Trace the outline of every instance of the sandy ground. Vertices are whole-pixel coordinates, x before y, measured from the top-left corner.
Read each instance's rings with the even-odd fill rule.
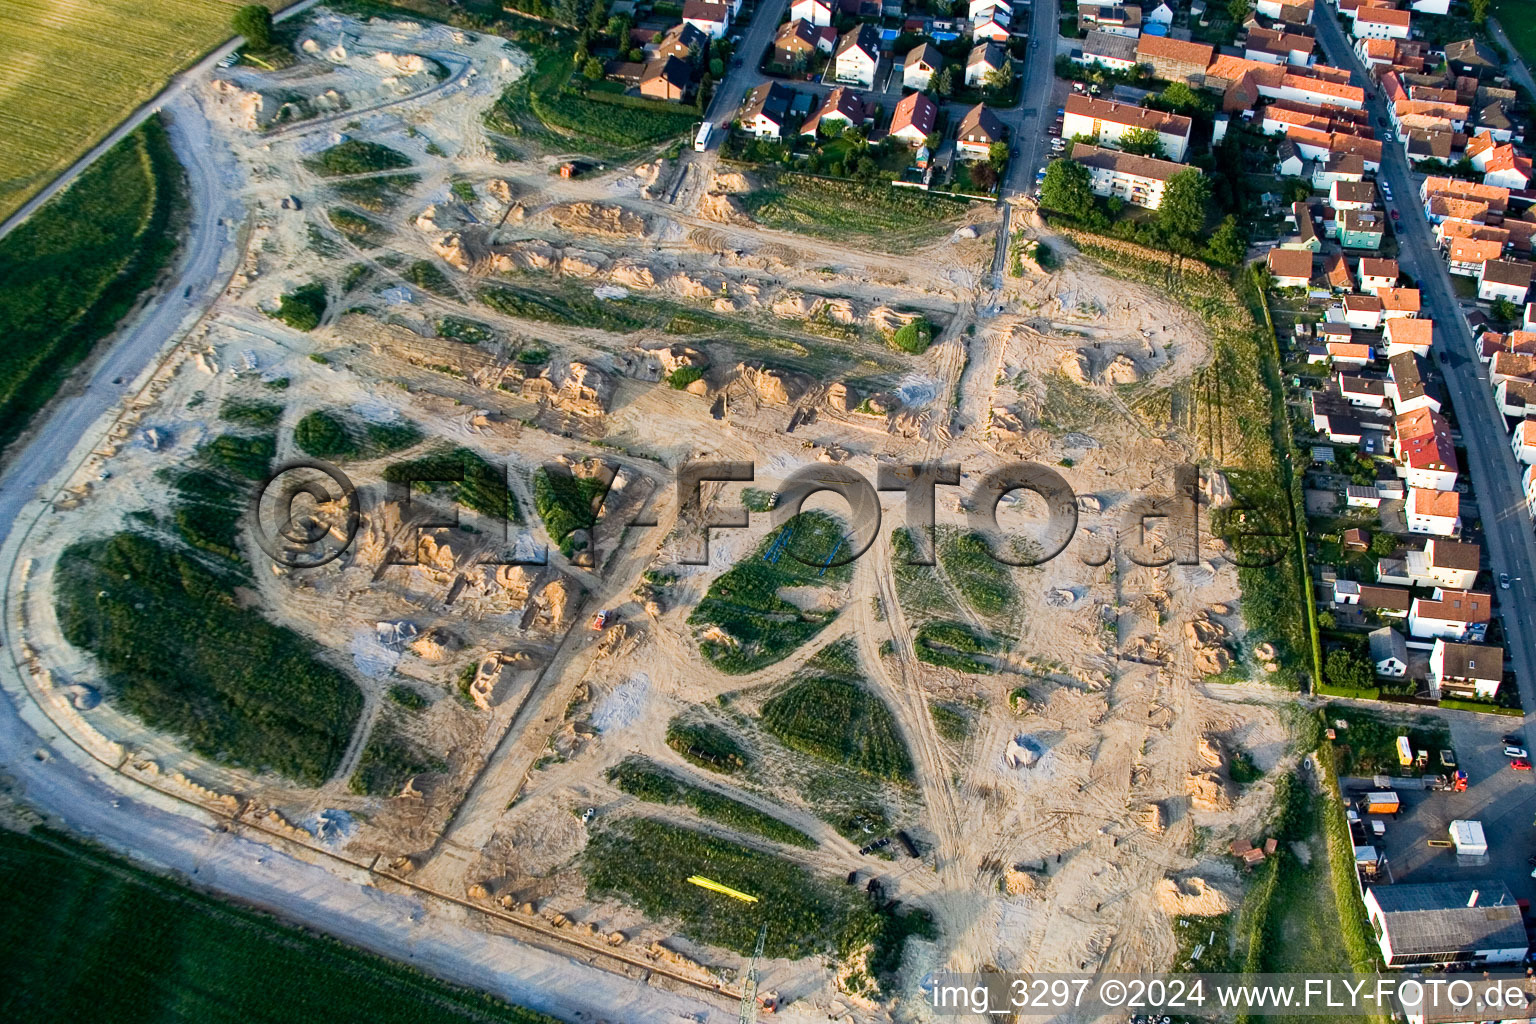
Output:
[[[1217,544],[1203,543],[1194,564],[1144,568],[1129,557],[1139,538],[1124,515],[1132,496],[1172,493],[1172,468],[1202,455],[1180,424],[1180,389],[1210,355],[1197,319],[1155,293],[1104,276],[1082,258],[988,289],[997,213],[978,207],[920,253],[884,254],[760,229],[689,189],[676,206],[661,198],[669,167],[654,160],[568,181],[552,174],[560,153],[498,163],[479,115],[525,62],[514,50],[438,27],[349,21],[326,13],[305,33],[304,59],[278,77],[232,72],[199,96],[220,142],[238,155],[252,227],[245,261],[223,301],[160,371],[138,407],[29,539],[29,559],[11,587],[42,707],[108,758],[186,798],[273,810],[293,838],[390,871],[470,905],[563,914],[582,935],[624,932],[635,955],[660,939],[682,953],[670,965],[705,982],[741,964],[735,955],[692,946],[627,907],[589,902],[577,860],[592,827],[646,810],[603,780],[606,768],[635,751],[787,820],[818,840],[817,850],[786,853],[826,876],[875,871],[893,896],[936,915],[940,941],[912,944],[897,998],[878,1005],[842,995],[822,962],[769,963],[763,983],[809,1017],[921,1019],[917,981],[937,969],[1132,969],[1166,967],[1175,949],[1158,882],[1195,876],[1234,891],[1219,851],[1259,828],[1269,793],[1263,782],[1239,793],[1224,777],[1222,743],[1274,765],[1286,745],[1276,709],[1207,697],[1208,636],[1243,647],[1235,573]],[[308,411],[327,407],[373,422],[402,418],[507,466],[520,508],[531,511],[533,470],[557,459],[620,476],[594,537],[597,556],[498,575],[474,564],[481,542],[438,534],[423,566],[385,568],[390,522],[376,460],[346,466],[363,488],[365,526],[353,551],[324,569],[294,574],[261,567],[249,595],[275,620],[315,637],[364,690],[368,704],[342,770],[315,790],[210,764],[103,702],[87,712],[68,706],[73,683],[99,684],[91,659],[61,641],[50,601],[51,565],[70,540],[125,527],[129,510],[170,508],[158,474],[225,430],[216,413],[228,396],[281,399],[278,459],[296,456],[291,427]],[[996,620],[975,612],[942,570],[935,575],[951,616],[1006,639],[996,674],[964,675],[918,662],[911,637],[932,611],[905,606],[893,573],[890,529],[901,522],[900,495],[884,496],[885,525],[846,586],[791,596],[837,612],[831,626],[785,660],[746,676],[722,676],[702,658],[687,616],[710,582],[768,532],[769,516],[714,536],[709,566],[676,565],[678,516],[670,466],[695,457],[750,460],[768,491],[800,465],[840,462],[873,480],[880,464],[941,458],[966,470],[962,487],[939,489],[939,524],[964,527],[961,499],[987,470],[1022,456],[1052,466],[1084,499],[1073,544],[1043,567],[1011,570],[1018,604]],[[892,823],[919,838],[922,859],[874,860],[828,826],[811,785],[817,766],[777,748],[750,781],[703,776],[663,742],[671,717],[726,701],[746,716],[824,646],[852,636],[866,680],[893,711],[916,765],[914,785],[872,791]],[[325,211],[348,207],[302,161],[344,136],[380,142],[409,155],[420,180],[392,211],[365,211],[382,229],[367,249],[335,230]],[[521,320],[474,300],[490,281],[558,289],[573,300],[624,294],[729,317],[695,336]],[[402,683],[433,699],[409,733],[447,765],[387,799],[356,797],[345,784],[391,687]],[[442,913],[459,926],[477,920],[470,909],[381,900],[379,916],[431,965],[450,965],[463,949],[415,939]],[[304,335],[264,315],[284,292],[318,278],[332,291],[325,323]],[[920,312],[935,324],[935,345],[917,358],[894,353],[883,336]],[[463,665],[500,658],[481,707],[453,695]],[[964,742],[941,738],[927,707],[938,699],[974,710]],[[473,347],[435,336],[445,315],[485,324],[493,340]],[[452,286],[441,296],[407,283],[401,270],[419,259],[440,269]],[[635,593],[647,568],[679,573],[664,602],[649,607]],[[445,643],[381,647],[377,624],[402,622]],[[708,371],[696,389],[675,392],[659,378],[686,364]],[[1031,768],[1008,768],[1003,755],[1017,737],[1041,754]],[[513,547],[550,543],[531,516],[507,537]],[[597,608],[618,608],[623,629],[594,634],[586,622]],[[620,529],[643,497],[654,496],[655,526]],[[1028,501],[1007,512],[1019,529],[1029,528]],[[548,370],[516,356],[543,348]],[[455,181],[475,189],[472,203],[449,191]],[[684,810],[676,818],[730,835]],[[745,183],[720,178],[715,195]]]

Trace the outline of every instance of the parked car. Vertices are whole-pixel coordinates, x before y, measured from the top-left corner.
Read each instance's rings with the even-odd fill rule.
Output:
[[[1441,364],[1448,364],[1449,362],[1448,352],[1442,351],[1437,355]]]
[[[1514,770],[1521,771],[1530,771],[1532,767],[1531,762],[1525,759],[1516,759],[1511,762],[1511,766]]]
[[[1500,573],[1498,577],[1500,589],[1506,590],[1510,589],[1511,579],[1507,573]]]
[[[1524,737],[1516,734],[1507,734],[1502,737],[1502,742],[1507,745],[1522,745],[1524,741]]]
[[[1394,221],[1400,220],[1399,210],[1393,209],[1390,213],[1391,217]]]
[[[1515,745],[1505,745],[1503,753],[1508,757],[1520,759],[1521,758],[1527,758],[1529,755],[1527,751],[1523,746]]]
[[[1388,201],[1393,201],[1393,196],[1390,184],[1383,180],[1378,182],[1383,197]]]

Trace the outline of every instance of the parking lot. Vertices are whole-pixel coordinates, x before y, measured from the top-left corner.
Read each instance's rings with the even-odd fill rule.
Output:
[[[1458,766],[1468,774],[1468,790],[1459,793],[1394,788],[1403,803],[1397,819],[1386,819],[1386,838],[1372,841],[1389,861],[1390,880],[1396,884],[1492,878],[1502,880],[1516,897],[1536,901],[1536,887],[1527,858],[1536,853],[1536,780],[1531,772],[1514,772],[1503,752],[1503,734],[1521,734],[1520,718],[1458,712],[1443,713],[1449,722]],[[1429,840],[1447,840],[1449,822],[1460,818],[1481,821],[1489,849],[1487,864],[1467,866],[1459,864],[1454,849],[1428,846]],[[1347,800],[1372,787],[1370,779],[1342,779]]]

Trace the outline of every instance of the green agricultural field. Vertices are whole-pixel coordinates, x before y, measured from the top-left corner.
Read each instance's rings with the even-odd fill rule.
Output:
[[[915,190],[821,178],[786,172],[761,189],[744,195],[741,200],[753,219],[768,227],[843,241],[858,240],[884,248],[906,248],[912,244],[933,241],[953,230],[966,207],[962,204]]]
[[[42,830],[26,835],[0,830],[0,880],[9,896],[0,907],[0,938],[8,952],[0,969],[0,1018],[37,1024],[73,1024],[80,1021],[141,1021],[159,1024],[244,1024],[267,1020],[323,1020],[330,1024],[559,1024],[553,1018],[433,979],[412,969],[279,922],[270,917],[214,899],[63,836]]]
[[[1006,614],[1016,601],[1016,591],[1009,568],[992,556],[986,540],[979,534],[948,528],[940,530],[937,546],[938,559],[945,574],[973,608],[984,616],[999,616]]]
[[[734,775],[748,765],[747,755],[735,738],[722,727],[708,722],[687,722],[674,718],[669,724],[666,736],[667,745],[691,763],[712,771]]]
[[[860,684],[845,679],[815,678],[802,681],[767,701],[762,708],[762,724],[767,731],[787,746],[878,778],[904,781],[912,772],[911,756],[890,712],[881,699]]]
[[[181,735],[202,755],[257,770],[274,770],[307,785],[320,784],[336,770],[362,708],[362,694],[349,678],[322,660],[313,642],[241,605],[234,595],[235,580],[206,569],[194,556],[145,536],[124,532],[102,539],[78,542],[65,550],[58,565],[55,604],[63,636],[77,648],[94,654],[122,707],[153,727]]]
[[[598,507],[607,492],[607,484],[602,480],[591,477],[578,477],[567,470],[540,467],[533,476],[533,495],[535,507],[550,537],[568,558],[574,553],[576,540],[573,535],[578,530],[590,531],[596,524]]]
[[[177,244],[172,227],[183,205],[180,170],[159,119],[152,119],[101,157],[66,190],[54,198],[0,242],[0,359],[0,441],[8,440],[23,428],[29,416],[50,399],[64,378],[121,319],[170,258]],[[26,105],[10,98],[12,81],[0,77],[0,127]],[[14,5],[0,3],[0,67],[6,67],[7,20]],[[12,157],[16,139],[0,132],[0,164]]]
[[[406,420],[387,423],[370,423],[338,410],[314,410],[299,420],[294,429],[294,440],[297,447],[312,457],[329,460],[370,458],[411,447],[421,441],[423,436],[416,424]]]
[[[451,494],[457,503],[481,514],[509,521],[516,521],[518,515],[515,497],[507,487],[503,469],[489,463],[469,449],[458,448],[428,454],[416,459],[389,464],[383,474],[386,481],[396,483],[413,480],[416,488],[429,492],[438,491]]]
[[[233,35],[229,20],[240,3],[221,0],[5,0],[0,9],[0,116],[0,220],[9,215],[162,88],[169,78]]]
[[[918,659],[927,663],[964,672],[981,674],[993,671],[993,666],[973,656],[996,653],[1001,645],[993,638],[979,634],[963,623],[935,621],[923,623],[914,636],[914,647]]]

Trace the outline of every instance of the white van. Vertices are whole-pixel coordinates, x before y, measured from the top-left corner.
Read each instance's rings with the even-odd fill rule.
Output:
[[[694,144],[695,151],[700,152],[706,151],[712,132],[713,126],[711,122],[705,121],[700,124],[697,132]]]

